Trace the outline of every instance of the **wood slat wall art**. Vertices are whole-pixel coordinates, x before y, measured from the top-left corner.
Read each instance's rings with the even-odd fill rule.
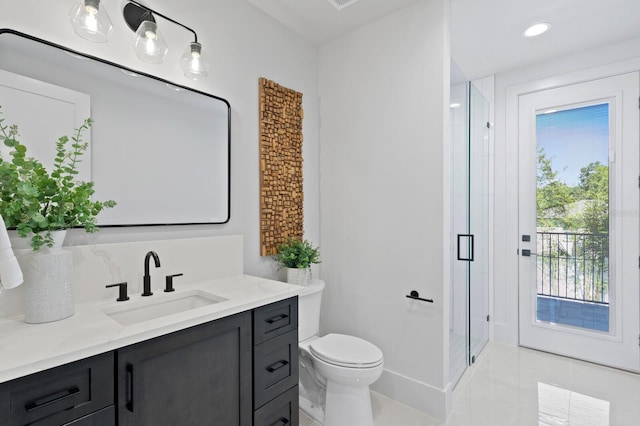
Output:
[[[265,78],[259,78],[260,178],[260,252],[263,257],[276,254],[278,245],[286,241],[288,237],[303,239],[303,199],[302,148],[303,139],[302,128],[303,113],[302,104],[302,93],[287,88]]]

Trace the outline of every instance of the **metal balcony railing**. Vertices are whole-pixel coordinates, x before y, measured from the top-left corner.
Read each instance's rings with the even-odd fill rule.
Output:
[[[592,234],[565,232],[537,232],[537,295],[603,304],[609,304],[609,234]]]

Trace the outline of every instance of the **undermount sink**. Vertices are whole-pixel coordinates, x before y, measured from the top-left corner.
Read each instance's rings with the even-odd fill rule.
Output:
[[[176,293],[168,295],[163,294],[147,298],[128,304],[126,302],[121,306],[103,309],[103,312],[122,325],[129,325],[191,310],[229,300],[200,290],[197,290],[181,293]],[[158,297],[154,301],[153,297]]]

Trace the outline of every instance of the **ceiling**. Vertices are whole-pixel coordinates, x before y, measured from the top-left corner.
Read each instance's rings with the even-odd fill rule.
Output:
[[[382,17],[416,2],[416,0],[357,0],[338,12],[332,1],[326,0],[247,0],[252,4],[304,37],[316,43],[322,43],[338,37],[366,24],[374,21]]]
[[[451,0],[451,45],[453,58],[468,79],[474,79],[537,62],[615,43],[634,38],[640,38],[640,0]],[[320,44],[345,34],[359,27],[412,4],[417,0],[360,0],[339,12],[328,0],[247,0],[252,4],[309,40]],[[525,39],[520,35],[527,25],[542,21],[553,23],[551,31],[537,38]]]

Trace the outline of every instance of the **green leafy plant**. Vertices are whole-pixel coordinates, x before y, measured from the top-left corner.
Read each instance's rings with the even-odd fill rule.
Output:
[[[44,245],[53,246],[52,231],[68,229],[74,227],[84,227],[85,231],[90,233],[98,231],[96,224],[96,217],[103,209],[113,207],[117,204],[114,200],[92,202],[91,198],[95,191],[93,182],[76,181],[78,173],[77,168],[89,144],[83,141],[82,134],[89,129],[93,122],[89,118],[77,129],[71,139],[66,136],[60,137],[56,143],[56,155],[54,161],[53,171],[49,173],[39,160],[27,156],[27,147],[18,141],[18,129],[16,125],[4,125],[4,119],[0,118],[0,138],[6,146],[12,149],[9,154],[11,158],[4,160],[0,152],[0,213],[3,217],[8,228],[15,228],[19,236],[25,238],[31,235],[31,247],[36,251]]]
[[[281,267],[296,268],[302,269],[310,267],[310,265],[320,263],[319,254],[319,248],[314,248],[307,239],[303,241],[291,238],[288,238],[286,242],[277,246],[277,254],[275,259]]]

